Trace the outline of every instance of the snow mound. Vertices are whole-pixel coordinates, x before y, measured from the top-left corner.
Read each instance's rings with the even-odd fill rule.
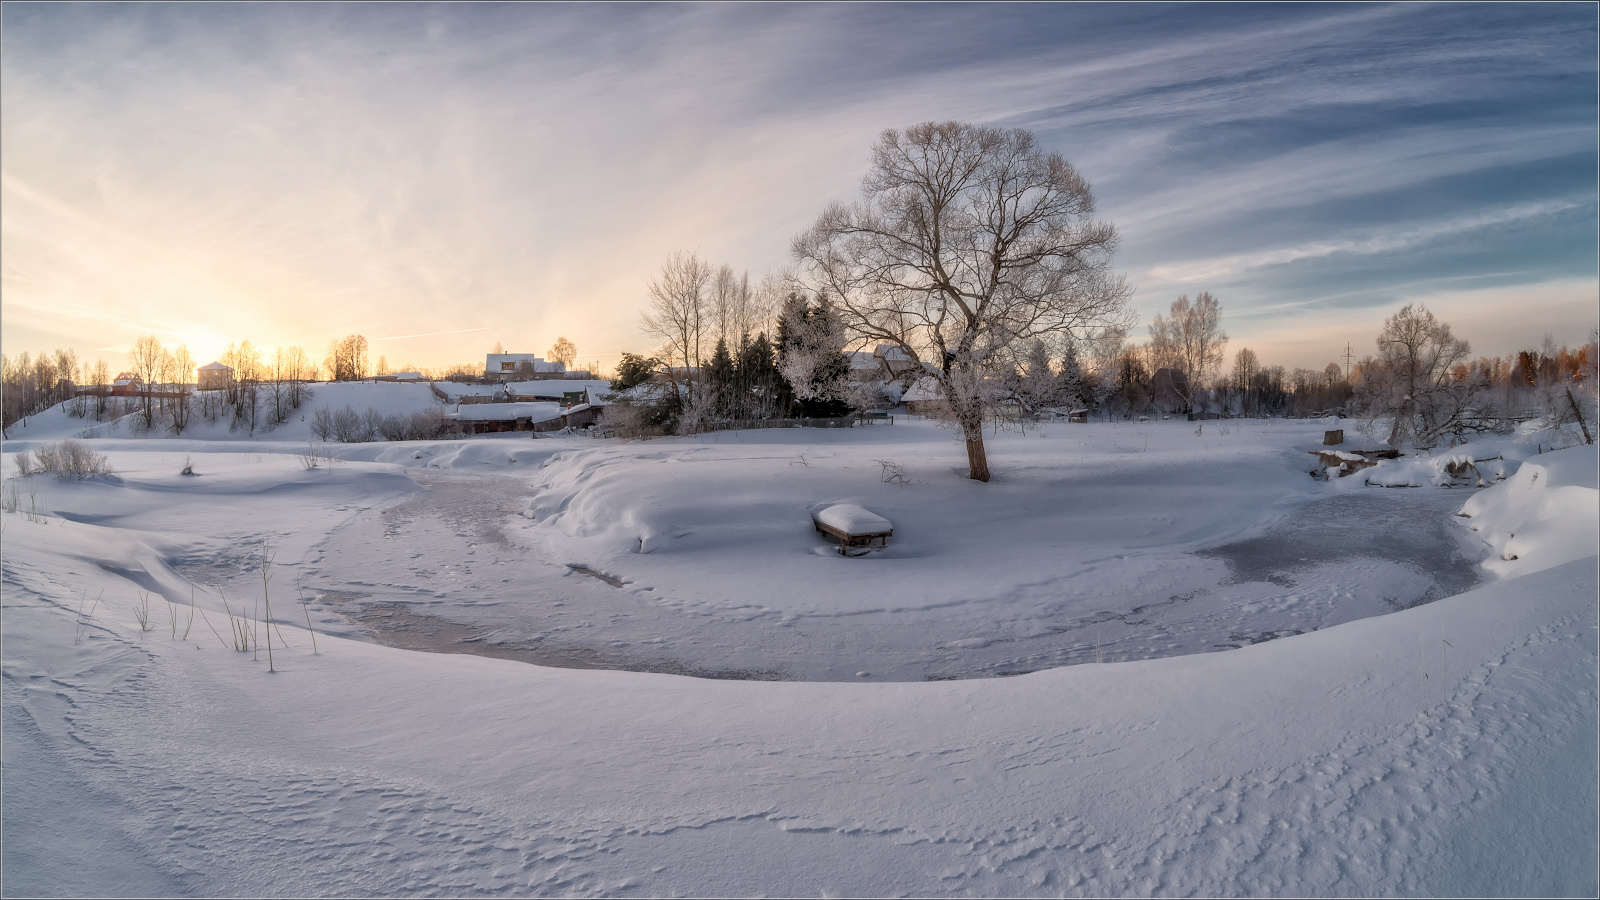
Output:
[[[1489,555],[1483,568],[1502,577],[1515,577],[1594,555],[1600,542],[1600,492],[1597,488],[1597,447],[1588,444],[1527,459],[1513,477],[1468,499],[1458,514],[1471,520],[1468,527],[1488,545]]]
[[[1516,462],[1500,456],[1488,459],[1478,458],[1471,452],[1456,452],[1433,456],[1404,458],[1380,461],[1366,472],[1365,485],[1385,487],[1447,487],[1464,485],[1486,485],[1502,480],[1516,468]]]
[[[851,535],[862,535],[887,533],[893,531],[890,521],[856,504],[836,504],[816,512],[813,517],[821,523]]]

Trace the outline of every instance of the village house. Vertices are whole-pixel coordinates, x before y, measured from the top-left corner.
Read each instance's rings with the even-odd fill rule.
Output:
[[[558,361],[549,362],[533,354],[502,354],[487,354],[484,378],[505,381],[520,378],[562,378],[565,373],[565,365]]]
[[[913,370],[916,365],[906,351],[897,345],[889,344],[878,344],[872,354],[879,362],[886,374],[887,379],[897,378],[903,374]]]
[[[137,394],[144,388],[144,382],[135,374],[127,372],[121,372],[113,381],[110,392],[114,396],[132,396]]]
[[[200,367],[197,371],[198,375],[198,389],[203,391],[225,389],[233,380],[233,369],[217,360]]]
[[[949,404],[942,392],[937,381],[931,376],[925,375],[913,383],[902,395],[902,400],[908,413],[933,418],[943,418],[949,415]]]

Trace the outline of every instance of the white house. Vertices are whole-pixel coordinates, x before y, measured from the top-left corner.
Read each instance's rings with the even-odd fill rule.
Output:
[[[524,362],[530,365],[535,375],[562,375],[565,371],[565,365],[559,361],[547,362],[542,358],[532,354],[488,354],[486,360],[485,377],[506,380],[519,374],[518,370]]]

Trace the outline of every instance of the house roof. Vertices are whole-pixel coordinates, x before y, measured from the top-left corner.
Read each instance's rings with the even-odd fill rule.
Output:
[[[446,412],[445,418],[463,421],[504,421],[528,418],[535,423],[560,418],[564,412],[556,402],[516,402],[511,403],[478,404],[462,406],[458,410]]]
[[[918,402],[933,401],[944,399],[936,380],[930,376],[923,376],[909,387],[902,396],[902,401]]]
[[[216,370],[221,370],[232,371],[232,368],[217,361],[212,362],[199,367],[199,371]]]

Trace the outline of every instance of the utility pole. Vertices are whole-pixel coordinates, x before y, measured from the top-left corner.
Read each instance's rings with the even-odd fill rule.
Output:
[[[1350,381],[1352,368],[1351,362],[1353,355],[1349,342],[1347,340],[1346,356],[1347,360],[1345,370],[1345,378],[1347,382]]]

